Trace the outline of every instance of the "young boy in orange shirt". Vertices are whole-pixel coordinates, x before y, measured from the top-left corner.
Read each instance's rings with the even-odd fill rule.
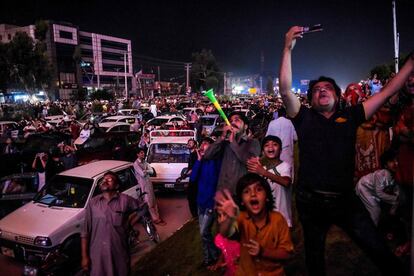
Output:
[[[216,195],[217,209],[219,215],[219,229],[221,234],[228,237],[237,237],[241,243],[240,259],[236,275],[285,275],[282,261],[289,259],[293,251],[293,247],[288,226],[286,221],[280,213],[273,210],[274,201],[269,184],[265,179],[258,175],[253,173],[248,173],[239,179],[236,189],[236,194],[238,202],[240,202],[240,212],[231,195],[228,190],[218,191]]]

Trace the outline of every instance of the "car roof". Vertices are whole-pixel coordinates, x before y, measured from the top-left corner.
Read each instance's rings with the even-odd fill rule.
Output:
[[[108,171],[117,169],[132,164],[131,162],[122,161],[114,160],[101,160],[94,162],[90,163],[70,169],[60,173],[58,175],[66,176],[70,176],[86,178],[93,178]]]
[[[14,124],[19,124],[17,122],[13,121],[0,121],[0,124],[9,124],[13,123]]]
[[[116,126],[123,126],[121,125],[131,126],[130,124],[122,122],[103,122],[105,123],[100,123],[98,124],[100,128],[101,127],[108,127],[108,128]]]
[[[109,116],[104,119],[126,119],[131,118],[135,119],[136,118],[135,116],[121,115],[118,115],[114,116]]]
[[[215,118],[219,117],[219,114],[212,114],[208,115],[202,115],[201,118]]]

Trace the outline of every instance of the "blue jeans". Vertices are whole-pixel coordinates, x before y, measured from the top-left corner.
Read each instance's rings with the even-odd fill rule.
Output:
[[[311,192],[297,191],[296,202],[300,220],[303,227],[305,244],[306,263],[309,276],[326,276],[324,255],[325,251],[325,241],[327,233],[331,225],[334,224],[342,228],[371,259],[380,270],[383,275],[404,275],[402,266],[398,259],[393,255],[375,226],[363,204],[355,194],[343,195],[337,198],[328,198],[316,195]]]
[[[214,222],[215,216],[213,209],[207,209],[202,212],[200,208],[198,208],[199,224],[201,238],[202,244],[204,263],[209,264],[217,260],[219,253],[219,249],[215,246],[212,235],[211,230],[212,226]]]

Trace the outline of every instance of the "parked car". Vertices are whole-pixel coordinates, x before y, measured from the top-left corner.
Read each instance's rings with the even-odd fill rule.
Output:
[[[111,171],[117,174],[120,179],[120,191],[137,199],[137,183],[133,171],[133,163],[111,160],[103,160],[74,168],[58,174],[37,193],[33,200],[0,220],[0,240],[1,254],[26,263],[30,261],[32,266],[31,271],[44,275],[60,275],[64,272],[69,275],[70,273],[74,274],[80,267],[80,236],[81,226],[84,222],[86,208],[92,197],[101,194],[98,185],[103,178],[104,172]],[[35,271],[41,267],[41,271]]]
[[[93,123],[94,122],[99,123],[105,118],[109,116],[111,116],[107,113],[97,112],[90,112],[92,113],[88,113],[82,116],[78,121],[83,125],[89,122],[89,123]]]
[[[50,132],[46,133],[39,133],[33,134],[27,137],[25,141],[18,145],[19,152],[12,154],[4,154],[0,155],[0,177],[19,172],[23,169],[25,171],[30,170],[34,158],[37,153],[46,152],[50,153],[54,149],[58,148],[58,144],[62,142],[70,145],[71,137],[69,134],[65,134],[60,132]]]
[[[152,119],[147,122],[147,126],[150,128],[157,129],[161,127],[161,125],[165,124],[170,123],[176,122],[178,126],[184,124],[185,118],[181,117],[183,116],[172,115],[170,116],[158,116]]]
[[[118,159],[128,161],[133,161],[136,157],[133,150],[137,148],[140,138],[140,134],[136,132],[124,131],[120,131],[118,132],[106,132],[96,133],[88,138],[83,144],[77,146],[76,156],[79,164],[85,164],[92,161],[110,159]]]
[[[195,130],[155,130],[150,132],[150,144],[147,156],[147,161],[154,170],[154,174],[150,178],[155,190],[166,190],[164,189],[182,191],[186,189],[188,185],[188,178],[176,183],[177,178],[181,176],[182,171],[187,168],[190,153],[187,147],[187,143],[190,138],[195,139]]]
[[[209,115],[204,115],[200,117],[200,120],[201,124],[207,135],[211,135],[211,134],[213,131],[222,121],[221,117],[217,114],[213,114]]]
[[[118,110],[117,114],[119,115],[130,116],[134,116],[140,113],[141,112],[137,109],[121,109],[119,110]]]
[[[106,123],[101,123],[99,124],[99,128],[104,132],[111,132],[126,131],[130,131],[131,129],[131,125],[127,123],[119,122],[104,122]]]
[[[135,123],[138,119],[137,118],[133,116],[128,116],[118,115],[116,116],[111,116],[107,117],[100,122],[100,124],[105,123],[111,123],[120,122],[127,123],[131,125]]]
[[[38,189],[39,182],[37,173],[29,172],[27,173],[21,173],[5,176],[0,179],[0,219],[18,208],[31,201],[37,193]]]

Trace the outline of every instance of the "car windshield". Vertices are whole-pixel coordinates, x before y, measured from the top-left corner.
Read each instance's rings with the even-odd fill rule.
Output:
[[[116,118],[106,118],[102,120],[101,123],[110,122],[116,122],[119,120]]]
[[[215,122],[215,118],[202,117],[201,120],[201,124],[204,125],[205,125],[209,126],[214,124]]]
[[[90,193],[91,188],[94,180],[85,178],[66,176],[57,175],[39,191],[35,197],[33,201],[45,204],[51,206],[55,206],[73,208],[83,208]]]
[[[148,160],[149,163],[188,163],[189,157],[190,154],[186,144],[170,143],[168,144],[152,144],[149,149]]]

